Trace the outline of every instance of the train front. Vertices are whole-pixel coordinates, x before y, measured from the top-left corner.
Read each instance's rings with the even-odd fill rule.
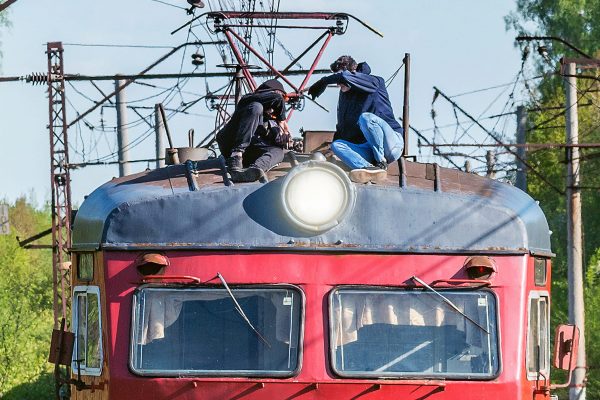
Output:
[[[402,162],[390,169],[387,180],[378,184],[351,184],[346,171],[319,156],[288,154],[283,164],[268,173],[268,181],[243,184],[231,184],[221,159],[175,165],[110,181],[93,192],[82,205],[74,223],[73,320],[76,341],[73,359],[73,399],[140,399],[431,399],[549,399],[549,331],[550,254],[548,225],[539,207],[528,195],[508,185],[430,164]]]

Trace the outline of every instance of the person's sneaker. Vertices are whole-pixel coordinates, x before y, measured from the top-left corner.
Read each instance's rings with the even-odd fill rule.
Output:
[[[226,166],[229,171],[238,171],[243,169],[242,158],[241,156],[237,155],[226,158]]]
[[[358,183],[365,183],[373,181],[378,181],[382,180],[386,178],[387,174],[386,170],[381,168],[377,166],[369,166],[364,168],[354,169],[350,172],[350,177],[351,181]]]
[[[252,182],[256,181],[260,179],[264,176],[264,172],[260,168],[254,167],[249,167],[249,168],[237,170],[230,170],[230,173],[232,181],[237,183],[246,182]]]
[[[375,166],[385,171],[387,171],[388,167],[388,165],[386,161],[381,161],[377,163],[376,162]]]

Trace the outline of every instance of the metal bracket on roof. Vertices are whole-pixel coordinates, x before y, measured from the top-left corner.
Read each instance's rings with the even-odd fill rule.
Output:
[[[434,163],[434,176],[435,174],[434,181],[434,190],[440,192],[442,191],[440,176],[441,172],[440,167],[437,163]]]
[[[184,164],[189,187],[190,191],[197,191],[199,188],[195,176],[199,171],[212,170],[218,168],[223,180],[224,186],[232,186],[233,184],[227,171],[225,159],[222,155],[218,157],[205,160],[195,161],[187,160]]]
[[[228,173],[225,161],[225,159],[222,155],[218,157],[220,168],[223,179],[224,185],[227,186],[233,186],[233,182],[232,182]]]
[[[198,190],[198,186],[195,179],[194,174],[195,173],[194,162],[188,159],[185,163],[186,176],[188,183],[190,191],[196,191]]]
[[[440,168],[438,164],[434,163],[432,164],[426,164],[426,179],[428,180],[432,180],[434,184],[434,190],[437,192],[442,191],[440,179]]]
[[[406,165],[406,161],[404,157],[400,157],[398,160],[399,172],[399,183],[401,188],[403,188],[407,187]]]

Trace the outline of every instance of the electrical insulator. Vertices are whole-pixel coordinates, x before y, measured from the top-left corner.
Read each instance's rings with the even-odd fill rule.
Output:
[[[192,59],[192,64],[196,66],[199,66],[204,64],[205,55],[199,53],[195,53],[191,55]]]
[[[337,19],[336,22],[336,34],[340,34],[340,35],[344,33],[344,23],[339,19]]]
[[[187,0],[187,1],[191,6],[193,8],[204,8],[205,6],[205,5],[202,0]]]
[[[25,78],[25,82],[28,83],[32,83],[33,85],[42,84],[46,84],[48,81],[48,75],[44,73],[31,73],[33,74],[26,75]]]

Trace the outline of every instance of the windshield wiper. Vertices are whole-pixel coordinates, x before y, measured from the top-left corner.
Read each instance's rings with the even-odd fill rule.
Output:
[[[241,306],[236,299],[224,278],[218,271],[217,276],[221,281],[225,288],[228,294],[234,303],[236,311],[238,312],[248,325],[263,342],[270,348],[272,348],[270,344],[253,325],[249,319],[244,312]]]
[[[411,278],[417,282],[422,285],[429,290],[443,299],[446,304],[447,304],[453,309],[460,314],[466,319],[481,329],[489,335],[490,333],[488,330],[467,315],[456,306],[453,302],[429,285],[422,280],[415,276]]]

